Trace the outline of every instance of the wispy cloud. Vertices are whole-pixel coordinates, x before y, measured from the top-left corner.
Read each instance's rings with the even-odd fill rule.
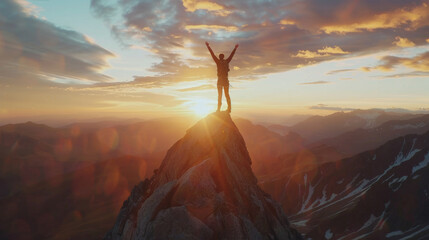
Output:
[[[73,79],[77,81],[90,82],[103,82],[112,81],[111,77],[101,73],[104,68],[108,67],[107,58],[114,57],[114,54],[96,44],[84,35],[74,31],[63,29],[35,16],[25,3],[25,1],[1,0],[0,5],[0,69],[2,81],[11,82],[15,84],[31,82],[33,84],[47,84],[54,79]]]
[[[209,84],[203,84],[205,85],[201,85],[194,87],[179,89],[178,91],[184,92],[193,91],[210,90],[217,88],[213,85]]]
[[[328,84],[332,82],[327,81],[315,81],[313,82],[308,82],[300,83],[300,85],[313,85]]]
[[[330,72],[326,73],[327,75],[331,75],[339,73],[354,71],[356,70],[354,69],[341,69],[337,70],[329,71]]]
[[[416,77],[429,77],[429,72],[413,71],[412,72],[402,73],[387,75],[382,76],[378,76],[378,78],[384,79],[393,78],[399,78]]]

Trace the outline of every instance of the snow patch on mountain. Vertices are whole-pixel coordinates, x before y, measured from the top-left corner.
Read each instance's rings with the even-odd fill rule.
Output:
[[[333,237],[333,233],[332,233],[331,229],[328,229],[325,233],[325,239],[329,240],[330,239]]]
[[[390,188],[391,189],[396,192],[402,185],[404,181],[408,178],[407,176],[403,176],[400,178],[395,178],[388,183],[388,184]]]
[[[424,160],[422,161],[417,165],[412,168],[412,174],[413,174],[419,170],[423,168],[428,166],[429,162],[429,151],[425,156]]]

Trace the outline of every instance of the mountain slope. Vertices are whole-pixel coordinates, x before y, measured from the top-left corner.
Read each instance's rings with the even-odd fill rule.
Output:
[[[125,201],[113,229],[107,234],[106,239],[296,239],[300,237],[296,231],[290,228],[286,217],[279,206],[265,193],[256,185],[257,181],[250,167],[251,161],[244,141],[238,130],[227,113],[218,113],[210,115],[188,130],[186,135],[170,148],[159,170],[151,179],[147,179],[135,187],[127,201]]]
[[[262,188],[280,202],[289,216],[292,224],[309,238],[318,239],[323,235],[328,239],[427,239],[429,235],[429,172],[429,132],[422,135],[409,135],[389,141],[380,147],[334,163],[323,164],[318,168],[292,175],[266,181],[262,184]]]

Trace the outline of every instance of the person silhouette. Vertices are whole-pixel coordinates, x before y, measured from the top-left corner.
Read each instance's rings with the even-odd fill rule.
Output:
[[[227,102],[228,106],[227,112],[230,113],[231,111],[231,101],[229,93],[229,87],[228,72],[230,71],[229,67],[229,63],[232,59],[239,45],[237,43],[235,46],[229,57],[226,59],[224,59],[224,54],[219,54],[219,58],[217,58],[210,46],[208,42],[205,42],[206,45],[211,55],[217,66],[217,73],[218,79],[217,83],[218,97],[218,103],[217,112],[219,112],[222,104],[222,88],[223,88]]]

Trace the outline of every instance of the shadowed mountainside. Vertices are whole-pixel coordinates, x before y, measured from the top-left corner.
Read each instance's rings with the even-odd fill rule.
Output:
[[[261,187],[281,203],[292,224],[308,238],[319,239],[323,236],[329,239],[427,239],[429,235],[429,184],[429,132],[422,135],[409,135],[392,140],[375,149],[332,163],[327,163],[311,170],[277,177],[263,183]]]
[[[124,203],[113,229],[107,234],[106,239],[299,239],[300,235],[295,230],[290,228],[288,221],[280,207],[265,193],[257,185],[257,180],[250,167],[251,161],[244,140],[230,117],[228,113],[217,113],[208,116],[190,128],[185,136],[170,148],[158,171],[151,179],[147,179],[134,188],[129,198]]]

